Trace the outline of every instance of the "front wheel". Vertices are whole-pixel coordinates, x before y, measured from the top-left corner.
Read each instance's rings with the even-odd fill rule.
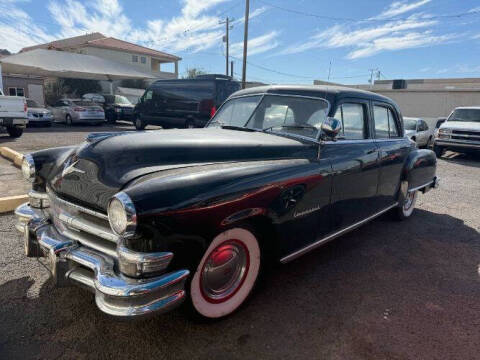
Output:
[[[144,130],[146,126],[145,122],[138,116],[137,116],[134,121],[135,128],[138,130]]]
[[[66,123],[68,126],[72,126],[73,125],[73,121],[71,116],[70,115],[66,115]]]
[[[399,204],[399,206],[396,210],[397,219],[402,220],[409,218],[412,214],[415,208],[416,201],[418,196],[418,191],[414,191],[407,193],[407,194],[404,200],[403,204]]]
[[[257,238],[249,229],[237,227],[226,231],[216,236],[202,258],[191,281],[190,288],[191,301],[195,312],[202,317],[211,319],[224,317],[229,315],[239,308],[245,301],[254,287],[260,271],[260,248]]]
[[[435,153],[437,157],[438,158],[439,158],[443,155],[444,151],[444,148],[440,146],[436,145],[434,145],[433,150]]]
[[[23,128],[17,127],[9,127],[8,126],[7,131],[10,137],[15,138],[16,138],[20,137],[23,133]]]

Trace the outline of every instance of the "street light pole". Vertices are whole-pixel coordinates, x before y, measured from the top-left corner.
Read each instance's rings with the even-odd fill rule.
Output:
[[[249,0],[246,0],[245,18],[244,35],[244,40],[243,59],[242,80],[242,88],[245,89],[246,85],[246,77],[247,57],[248,33],[249,12]]]

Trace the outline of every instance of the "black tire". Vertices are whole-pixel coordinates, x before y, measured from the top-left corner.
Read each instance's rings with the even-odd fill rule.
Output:
[[[432,147],[433,145],[433,138],[434,137],[430,136],[428,142],[427,140],[426,148],[428,149]]]
[[[443,154],[445,150],[443,147],[436,145],[433,146],[433,151],[434,151],[438,159],[439,158],[440,158]]]
[[[134,120],[134,125],[136,129],[140,131],[140,130],[144,130],[147,124],[139,117],[141,116],[137,116]]]
[[[8,133],[11,138],[16,138],[20,137],[23,133],[23,128],[15,127],[8,127],[7,130]]]
[[[66,125],[71,126],[73,125],[73,121],[71,116],[68,113],[66,116]]]
[[[400,205],[395,209],[394,214],[396,219],[401,221],[411,217],[414,212],[415,208],[416,201],[418,197],[418,191],[416,191],[409,194],[407,194],[407,197],[402,204],[398,204]]]
[[[110,124],[116,124],[117,120],[117,118],[116,114],[108,113],[107,118],[107,123]]]
[[[195,123],[193,119],[187,119],[185,122],[185,128],[189,128],[189,129],[197,127],[195,125]]]

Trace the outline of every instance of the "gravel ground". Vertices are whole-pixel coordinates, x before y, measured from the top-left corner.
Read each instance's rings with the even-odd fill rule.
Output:
[[[363,359],[478,359],[480,352],[480,287],[479,275],[480,253],[480,157],[449,154],[439,161],[438,173],[441,178],[441,188],[419,197],[418,208],[412,218],[404,222],[395,222],[384,216],[291,263],[269,271],[249,302],[234,315],[224,320],[206,324],[192,322],[180,311],[137,322],[121,322],[103,315],[97,309],[92,295],[78,288],[54,289],[46,272],[38,262],[24,257],[21,237],[14,228],[12,215],[0,216],[0,359],[70,358],[81,359],[91,358],[224,359],[276,358]],[[39,129],[29,130],[23,137],[7,145],[21,152],[53,144],[66,144],[82,140],[86,132],[83,127],[53,137]]]

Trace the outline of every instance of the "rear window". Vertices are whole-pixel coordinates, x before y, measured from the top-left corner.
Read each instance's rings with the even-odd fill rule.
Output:
[[[27,107],[32,108],[39,107],[39,105],[33,100],[27,100]]]

